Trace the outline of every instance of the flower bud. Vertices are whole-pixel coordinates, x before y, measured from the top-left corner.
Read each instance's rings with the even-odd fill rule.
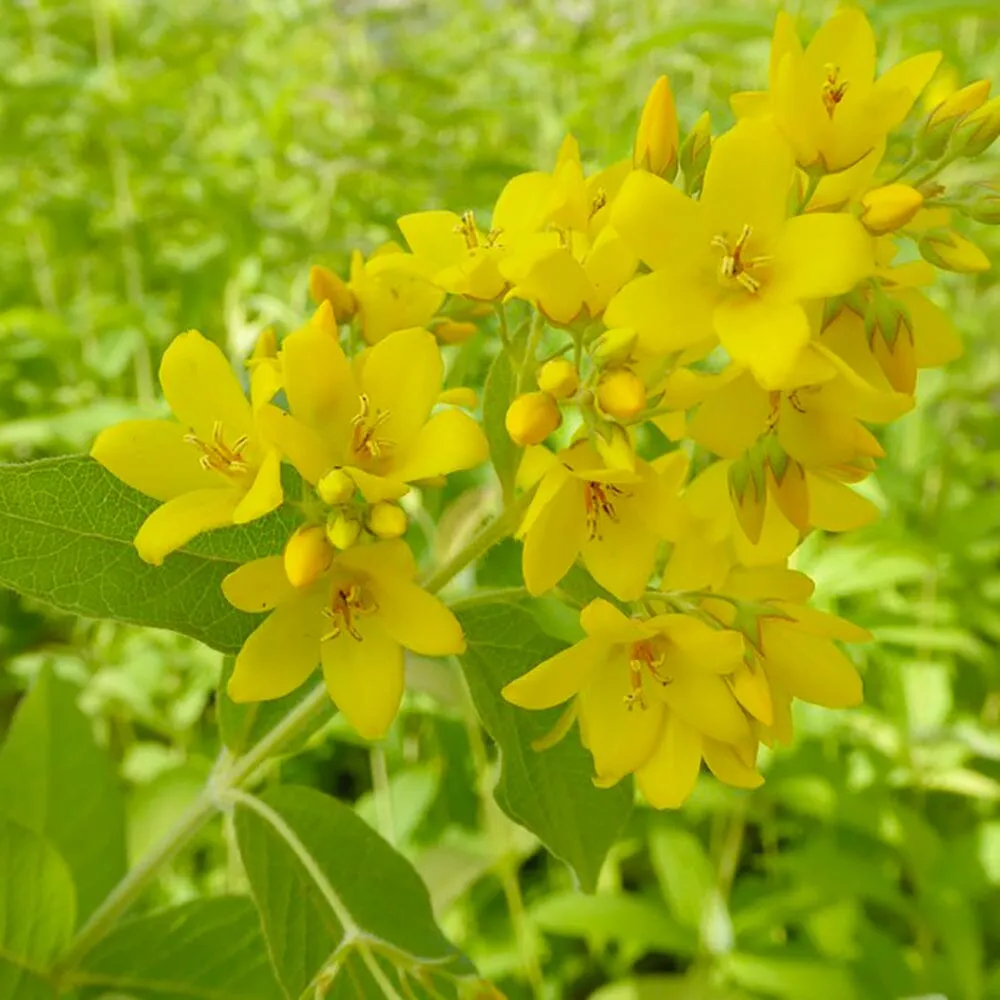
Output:
[[[446,318],[435,322],[432,327],[432,331],[439,342],[446,345],[458,345],[467,341],[477,332],[478,328],[473,322],[459,321]]]
[[[314,582],[331,564],[333,553],[321,525],[303,525],[294,532],[286,544],[283,556],[284,570],[289,581],[296,587],[305,587]]]
[[[635,330],[630,328],[616,328],[604,332],[590,345],[590,352],[595,360],[608,364],[620,364],[627,361],[637,338]]]
[[[918,149],[926,159],[935,160],[943,155],[956,124],[963,118],[983,105],[989,94],[991,83],[987,80],[980,80],[956,91],[940,103],[929,115],[918,138]]]
[[[355,314],[357,307],[356,299],[348,286],[336,273],[325,267],[317,265],[310,268],[309,279],[310,296],[318,305],[325,301],[329,301],[336,317],[338,323],[349,322]]]
[[[608,371],[602,376],[597,389],[597,397],[600,408],[608,415],[620,421],[630,420],[646,408],[646,389],[641,379],[630,368],[619,368]]]
[[[557,399],[566,399],[574,395],[579,386],[579,375],[575,365],[569,360],[562,358],[555,358],[544,363],[538,373],[538,384],[540,389]]]
[[[400,537],[406,532],[408,524],[407,517],[402,508],[395,504],[387,502],[378,502],[371,507],[368,513],[368,527],[372,534],[381,539],[392,539]]]
[[[330,506],[336,506],[345,503],[351,499],[355,491],[355,484],[353,480],[343,469],[336,468],[324,475],[317,484],[317,491],[322,500]]]
[[[562,424],[562,415],[556,402],[549,394],[540,391],[524,394],[514,399],[507,410],[505,421],[507,431],[513,441],[520,446],[539,444]]]
[[[675,103],[667,76],[661,76],[650,91],[643,108],[634,145],[633,158],[633,167],[658,175],[669,181],[673,180],[677,171],[677,158],[679,138]]]
[[[278,353],[276,336],[273,329],[267,328],[259,333],[250,357],[246,364],[251,367],[256,363],[277,358]]]
[[[700,190],[711,151],[711,120],[708,112],[704,112],[698,119],[679,150],[679,164],[684,176],[686,190],[691,194]]]
[[[339,550],[345,550],[351,547],[357,540],[360,534],[362,526],[358,520],[345,516],[342,512],[328,518],[325,530],[327,539],[332,546]]]
[[[1000,96],[986,103],[963,119],[956,128],[952,140],[952,150],[956,156],[971,158],[981,155],[1000,135]]]
[[[967,239],[947,230],[930,230],[920,240],[917,247],[923,258],[933,265],[942,269],[963,273],[975,273],[989,270],[990,262],[985,253]]]
[[[982,195],[969,204],[963,207],[963,212],[972,219],[983,224],[992,225],[1000,224],[1000,188],[994,182],[980,185]]]
[[[459,406],[468,409],[474,409],[477,404],[477,395],[474,389],[466,387],[454,387],[454,388],[443,390],[438,397],[438,402],[442,404]]]
[[[909,185],[901,183],[892,183],[869,191],[862,197],[860,221],[872,235],[879,236],[899,229],[906,225],[923,205],[923,195],[917,190]]]

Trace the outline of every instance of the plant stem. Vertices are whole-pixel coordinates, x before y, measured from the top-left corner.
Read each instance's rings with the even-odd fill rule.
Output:
[[[324,685],[320,683],[252,748],[219,774],[211,776],[206,786],[162,840],[127,873],[74,937],[61,957],[54,972],[56,979],[64,979],[102,939],[124,913],[128,911],[155,879],[160,869],[177,855],[200,831],[220,809],[220,802],[226,793],[238,788],[252,779],[264,763],[299,736],[327,707],[329,698]]]
[[[502,303],[497,303],[495,307],[498,320],[498,332],[505,352],[509,355],[511,354],[511,342],[509,334],[505,308]]]
[[[536,356],[538,345],[544,331],[545,325],[544,315],[537,311],[534,316],[517,382],[517,392],[522,393],[529,383]]]

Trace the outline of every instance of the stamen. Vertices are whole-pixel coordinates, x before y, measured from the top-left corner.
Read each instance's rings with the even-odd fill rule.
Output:
[[[604,516],[616,524],[619,520],[613,498],[626,496],[623,490],[612,484],[603,484],[595,482],[588,482],[585,487],[584,500],[587,525],[590,539],[600,539],[599,526],[600,518]]]
[[[468,250],[472,251],[479,247],[479,237],[474,215],[473,211],[467,211],[462,213],[460,221],[455,227],[454,231],[463,236]]]
[[[390,418],[390,412],[386,410],[378,410],[372,415],[369,398],[365,393],[359,396],[360,408],[359,413],[352,419],[353,433],[352,447],[356,454],[366,453],[373,458],[380,458],[392,445],[392,441],[377,436],[377,430]]]
[[[323,616],[332,621],[333,627],[319,638],[321,642],[335,639],[345,632],[354,640],[360,642],[363,638],[355,623],[355,619],[376,613],[379,609],[377,602],[367,594],[359,584],[353,582],[347,589],[341,588],[334,590],[330,605],[322,610]]]
[[[720,277],[725,280],[735,282],[752,294],[760,290],[762,282],[750,272],[771,262],[772,256],[764,255],[744,258],[744,252],[752,234],[752,226],[745,224],[735,244],[731,245],[725,235],[715,235],[711,241],[711,247],[722,250],[723,255],[720,265]]]
[[[595,193],[592,200],[588,219],[593,218],[601,209],[607,205],[607,195],[606,191],[603,187],[599,187]]]
[[[203,441],[193,431],[183,436],[183,440],[199,449],[202,453],[199,459],[200,466],[207,471],[215,471],[232,478],[237,478],[249,472],[249,466],[243,458],[243,453],[249,444],[249,435],[243,435],[236,439],[230,447],[226,443],[222,421],[216,421],[213,425],[210,443]]]
[[[836,108],[843,99],[849,84],[845,81],[839,81],[840,68],[833,63],[827,63],[824,68],[826,78],[821,89],[821,96],[828,115],[832,119]]]
[[[664,675],[659,671],[666,659],[665,650],[654,639],[635,642],[631,650],[629,662],[629,677],[631,690],[625,695],[625,706],[630,710],[637,704],[642,709],[646,708],[642,686],[643,672],[647,671],[656,682],[665,687],[672,682],[673,678]]]

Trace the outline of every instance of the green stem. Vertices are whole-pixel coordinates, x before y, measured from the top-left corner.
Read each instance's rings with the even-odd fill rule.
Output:
[[[933,179],[945,169],[959,158],[957,155],[953,154],[944,157],[939,163],[926,173],[920,177],[910,182],[912,187],[917,188]]]
[[[537,312],[534,316],[517,383],[517,390],[519,394],[524,392],[530,381],[538,346],[545,328],[545,319],[541,313]]]
[[[805,212],[809,203],[816,191],[823,176],[817,172],[807,175],[809,179],[805,192],[799,205],[798,214]]]
[[[498,319],[498,332],[505,352],[509,355],[511,354],[511,345],[505,309],[503,303],[497,303],[495,308]]]
[[[219,810],[221,801],[226,794],[251,781],[264,763],[295,739],[319,717],[330,702],[324,684],[319,685],[293,709],[252,748],[217,775],[212,776],[201,793],[162,840],[127,873],[74,937],[61,957],[53,975],[63,980],[102,939],[154,881],[162,867],[175,857],[200,831]]]

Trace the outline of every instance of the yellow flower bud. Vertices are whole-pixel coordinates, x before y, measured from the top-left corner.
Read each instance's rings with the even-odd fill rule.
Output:
[[[599,406],[606,413],[617,420],[626,421],[636,416],[646,408],[646,390],[642,380],[629,368],[617,368],[604,373],[598,385],[597,394]]]
[[[505,421],[507,431],[513,441],[520,446],[539,444],[562,424],[562,415],[556,402],[549,394],[540,391],[521,395],[514,399],[507,410]]]
[[[575,366],[571,361],[563,358],[558,358],[547,361],[538,372],[538,384],[540,389],[557,399],[565,399],[571,397],[577,390],[579,386],[579,375]]]
[[[981,184],[982,196],[964,208],[964,213],[974,220],[983,224],[994,225],[1000,224],[1000,187],[994,183]]]
[[[609,428],[601,431],[595,435],[592,440],[601,458],[609,468],[620,469],[635,471],[636,458],[628,432],[625,428],[617,424],[612,424]]]
[[[474,409],[477,404],[477,395],[474,389],[466,387],[457,387],[444,390],[438,395],[438,402],[442,404],[459,406],[468,409]]]
[[[711,150],[711,119],[707,110],[698,119],[679,150],[679,165],[684,175],[685,187],[690,194],[700,190]]]
[[[380,539],[392,539],[400,537],[406,532],[408,523],[406,514],[398,505],[387,502],[379,502],[372,506],[368,513],[368,526],[370,531]]]
[[[356,312],[357,304],[355,297],[345,282],[331,270],[325,267],[317,265],[310,268],[309,279],[310,296],[318,305],[325,301],[329,301],[336,317],[338,323],[349,322]]]
[[[672,182],[677,172],[677,157],[679,137],[675,103],[667,76],[661,76],[650,91],[643,108],[634,146],[633,157],[633,166],[660,176]]]
[[[956,128],[952,141],[952,150],[956,155],[968,158],[976,157],[986,150],[1000,135],[1000,96],[986,103],[963,119]]]
[[[357,540],[360,534],[362,526],[358,520],[347,517],[343,514],[337,514],[326,521],[326,536],[330,544],[339,550],[345,550],[351,547]]]
[[[956,91],[946,98],[930,113],[918,138],[918,148],[925,158],[933,160],[943,155],[956,124],[963,118],[983,105],[988,98],[991,83],[987,80],[980,80]]]
[[[443,319],[433,323],[432,331],[440,343],[447,345],[454,345],[461,344],[467,341],[477,332],[478,328],[475,323]]]
[[[347,473],[338,468],[330,471],[321,478],[317,485],[317,491],[322,500],[327,504],[333,506],[345,503],[353,497],[355,490],[355,483]]]
[[[963,273],[975,273],[990,270],[990,262],[985,253],[967,239],[946,230],[932,230],[923,236],[917,246],[923,258],[933,265],[943,269]]]
[[[273,329],[268,328],[264,330],[259,334],[250,357],[247,362],[247,366],[252,366],[256,362],[268,360],[276,358],[278,353],[276,336]]]
[[[627,360],[636,341],[637,337],[635,330],[628,328],[616,328],[604,332],[591,345],[590,352],[595,359],[603,363],[618,364],[623,363]]]
[[[295,587],[306,587],[317,579],[331,564],[333,553],[322,526],[318,525],[305,525],[298,528],[289,539],[285,547],[283,557],[284,567],[287,578]]]
[[[908,223],[923,205],[923,195],[916,189],[909,185],[901,183],[893,183],[868,191],[861,199],[862,209],[860,219],[864,226],[872,235],[879,236],[900,229]]]

